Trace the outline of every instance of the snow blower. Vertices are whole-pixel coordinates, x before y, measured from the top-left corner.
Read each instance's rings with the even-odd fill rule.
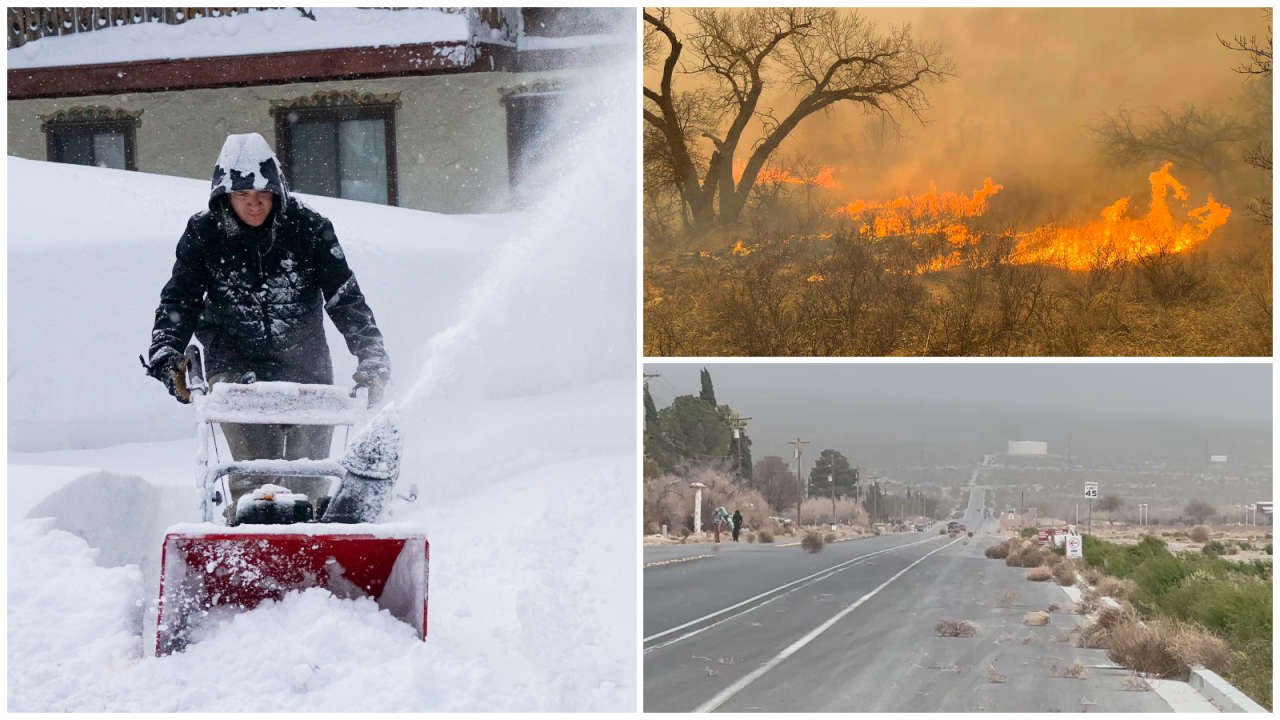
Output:
[[[343,598],[370,597],[395,617],[411,625],[422,640],[426,639],[429,544],[421,530],[381,521],[398,476],[401,444],[393,408],[385,408],[351,441],[341,457],[325,459],[264,459],[221,462],[214,424],[324,425],[349,429],[365,414],[366,398],[338,386],[272,382],[206,384],[200,352],[191,345],[184,360],[185,388],[194,404],[198,422],[197,485],[201,490],[202,522],[174,525],[167,530],[162,553],[156,644],[157,656],[181,650],[198,637],[201,624],[210,618],[251,609],[266,600],[279,600],[290,591],[322,587]],[[288,490],[290,478],[328,478],[329,492],[317,498]],[[259,488],[242,494],[232,508],[231,475],[264,481]],[[417,500],[415,485],[404,500]]]

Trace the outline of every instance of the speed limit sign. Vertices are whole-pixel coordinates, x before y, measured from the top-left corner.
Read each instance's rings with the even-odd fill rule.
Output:
[[[1098,494],[1099,482],[1085,482],[1084,487],[1084,496],[1087,498],[1097,498]]]

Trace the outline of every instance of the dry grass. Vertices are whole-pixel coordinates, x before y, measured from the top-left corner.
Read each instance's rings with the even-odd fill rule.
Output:
[[[823,550],[824,544],[822,535],[816,532],[811,531],[806,533],[800,544],[803,549],[810,553],[817,553]]]
[[[837,538],[836,534],[830,532],[825,534],[823,539],[826,544],[830,544],[836,542]]]
[[[1009,552],[1009,542],[1007,541],[986,548],[984,552],[985,556],[990,559],[1003,559],[1007,557]]]
[[[1024,574],[1027,580],[1039,582],[1049,580],[1053,575],[1053,571],[1046,565],[1042,565],[1029,570]]]
[[[1119,625],[1112,629],[1107,640],[1108,657],[1138,672],[1157,677],[1187,678],[1191,665],[1201,665],[1221,675],[1228,674],[1236,657],[1225,641],[1190,623],[1170,618],[1157,618],[1144,626],[1135,621]]]
[[[1111,634],[1117,627],[1137,623],[1138,617],[1135,609],[1130,605],[1126,603],[1118,607],[1107,606],[1099,609],[1096,620],[1082,629],[1078,639],[1079,646],[1089,648],[1108,648]]]
[[[1080,574],[1088,584],[1092,586],[1097,584],[1104,576],[1100,569],[1090,567],[1084,569]]]
[[[1074,564],[1068,561],[1058,563],[1053,569],[1053,577],[1058,584],[1062,586],[1074,586],[1077,580],[1077,575],[1075,569]]]
[[[1008,682],[1008,677],[996,670],[994,663],[989,665],[987,675],[987,682],[994,684],[1000,684]]]
[[[1136,582],[1130,579],[1121,579],[1108,576],[1103,576],[1095,585],[1095,589],[1099,595],[1111,597],[1117,599],[1122,599],[1129,596],[1137,590],[1137,586]]]
[[[944,620],[938,623],[935,627],[935,632],[938,636],[945,637],[973,637],[977,632],[977,626],[969,620],[954,621]]]
[[[1019,594],[1015,591],[1004,591],[997,597],[996,606],[1002,608],[1011,608],[1019,601]]]
[[[1023,624],[1031,626],[1046,626],[1050,624],[1050,617],[1049,613],[1042,611],[1032,611],[1024,615]]]
[[[773,533],[768,530],[761,530],[756,536],[761,544],[774,542],[774,537]]]
[[[1204,525],[1196,525],[1189,531],[1188,536],[1192,541],[1200,543],[1207,543],[1211,538],[1211,531],[1209,527]]]
[[[1057,677],[1076,679],[1083,679],[1088,675],[1085,667],[1079,660],[1075,660],[1072,665],[1064,667],[1055,664],[1051,669],[1051,673]]]

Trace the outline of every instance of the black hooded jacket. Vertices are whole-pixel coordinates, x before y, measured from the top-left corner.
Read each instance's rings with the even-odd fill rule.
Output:
[[[152,364],[168,353],[182,353],[194,333],[204,347],[207,374],[255,372],[257,379],[332,384],[332,364],[323,329],[323,310],[343,335],[349,350],[360,360],[388,364],[384,341],[328,220],[291,197],[274,153],[259,134],[229,135],[215,168],[208,210],[191,217],[177,247],[172,276],[162,290],[155,317],[149,356]],[[258,229],[241,222],[229,205],[229,193],[242,190],[269,190],[275,195],[271,215]]]

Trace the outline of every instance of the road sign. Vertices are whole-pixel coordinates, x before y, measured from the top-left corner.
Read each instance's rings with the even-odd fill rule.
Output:
[[[1043,545],[1049,543],[1049,537],[1050,531],[1046,530],[1041,530],[1038,534],[1038,542]]]
[[[1098,496],[1099,482],[1085,482],[1084,487],[1084,496],[1087,498],[1097,498]]]
[[[1066,538],[1066,557],[1073,559],[1078,559],[1082,558],[1082,539],[1080,535],[1076,534],[1069,534]]]

